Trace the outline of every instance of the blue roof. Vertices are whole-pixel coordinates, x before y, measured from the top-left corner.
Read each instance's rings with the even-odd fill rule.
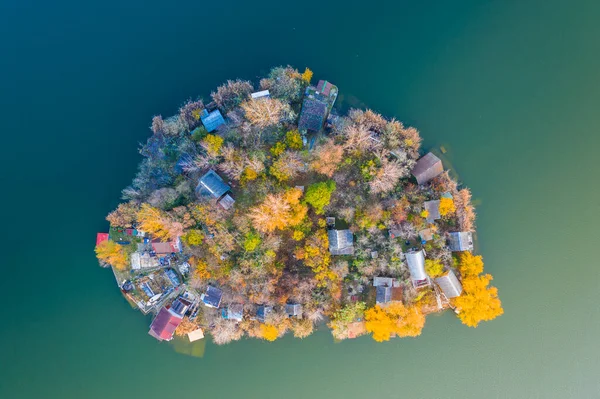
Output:
[[[226,184],[220,176],[212,170],[210,170],[200,178],[199,183],[196,189],[200,194],[205,195],[210,195],[215,198],[219,198],[228,191],[230,190],[230,186]]]
[[[168,269],[167,268],[166,273],[169,279],[172,283],[176,287],[180,285],[180,282],[178,277],[176,273],[172,269]]]
[[[219,307],[222,295],[222,291],[216,287],[208,286],[206,292],[202,298],[203,301],[206,305],[211,306],[217,308]]]
[[[259,306],[256,313],[257,318],[259,321],[264,323],[267,315],[274,309],[270,306]]]
[[[211,132],[215,130],[220,126],[225,123],[224,119],[219,110],[215,110],[209,113],[205,108],[201,115],[201,119],[204,126],[207,132]]]

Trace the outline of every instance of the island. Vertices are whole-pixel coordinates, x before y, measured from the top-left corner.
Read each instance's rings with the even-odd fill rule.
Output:
[[[98,233],[95,250],[101,266],[111,267],[118,285],[128,302],[143,313],[155,315],[148,333],[161,342],[180,336],[193,342],[209,334],[217,345],[248,337],[273,341],[289,333],[298,338],[308,337],[318,326],[328,327],[336,341],[370,334],[378,343],[394,337],[415,337],[421,334],[427,315],[451,309],[466,326],[475,327],[504,313],[496,289],[489,284],[493,277],[484,273],[482,257],[475,254],[475,213],[469,189],[461,185],[443,165],[443,151],[422,152],[419,131],[370,110],[350,109],[345,115],[333,108],[340,90],[328,79],[311,84],[313,72],[307,67],[303,73],[289,66],[273,68],[256,86],[251,81],[231,80],[216,89],[208,102],[188,99],[175,117],[154,116],[151,126],[152,134],[140,150],[143,158],[132,184],[122,191],[124,202],[106,217],[110,225],[108,233]]]

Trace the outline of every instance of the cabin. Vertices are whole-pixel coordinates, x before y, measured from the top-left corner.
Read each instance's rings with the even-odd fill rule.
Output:
[[[228,308],[223,310],[223,315],[225,319],[235,321],[241,322],[243,319],[243,311],[244,309],[243,304],[231,304],[227,307]]]
[[[168,341],[172,340],[174,332],[181,322],[184,317],[171,309],[169,309],[162,307],[150,326],[149,334],[160,341]]]
[[[461,295],[463,289],[460,282],[452,270],[449,270],[444,276],[438,277],[434,279],[435,282],[440,288],[444,294],[448,299],[457,297]]]
[[[472,233],[470,232],[450,232],[448,238],[447,243],[450,250],[454,252],[465,251],[472,251],[474,247]]]
[[[153,239],[151,242],[152,251],[157,255],[155,256],[161,257],[169,255],[173,253],[178,253],[182,251],[182,245],[179,237],[175,240],[164,242],[158,239]]]
[[[285,309],[286,312],[289,317],[295,317],[301,319],[302,317],[302,305],[300,304],[286,304]]]
[[[427,212],[428,215],[427,215],[426,219],[428,223],[432,223],[436,220],[437,220],[441,219],[441,215],[439,210],[440,202],[439,200],[432,200],[430,201],[425,201],[424,204],[424,208]]]
[[[316,97],[306,97],[303,102],[298,125],[299,130],[318,132],[322,129],[328,114],[328,106],[327,102],[320,98]]]
[[[265,323],[267,317],[269,313],[273,312],[273,308],[270,306],[266,306],[262,305],[257,308],[256,315],[257,320],[262,323]]]
[[[210,170],[202,176],[199,180],[196,190],[197,193],[202,196],[210,196],[216,199],[220,198],[230,190],[230,186],[226,184],[220,176],[213,170]]]
[[[217,108],[209,113],[205,108],[200,115],[202,123],[208,133],[212,132],[225,123],[225,121],[219,110]]]
[[[346,229],[344,230],[328,230],[329,246],[329,250],[332,255],[354,255],[353,234],[350,230]]]
[[[171,304],[170,311],[174,313],[183,317],[191,306],[192,302],[185,298],[180,296]]]
[[[443,173],[443,165],[441,160],[436,156],[430,152],[424,156],[417,161],[411,173],[416,179],[419,185],[422,185],[427,183],[436,177]]]
[[[206,306],[213,308],[218,308],[220,304],[222,297],[222,291],[217,288],[212,286],[208,286],[206,292],[201,295],[201,299]]]
[[[425,261],[424,250],[413,251],[406,252],[406,259],[410,275],[411,280],[413,287],[418,288],[429,285],[429,279],[427,274],[425,270]]]
[[[261,99],[265,99],[270,98],[270,94],[269,90],[264,90],[262,91],[251,93],[251,98],[254,100]]]

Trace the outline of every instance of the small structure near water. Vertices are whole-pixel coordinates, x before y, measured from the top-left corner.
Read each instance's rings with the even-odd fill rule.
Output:
[[[441,160],[436,156],[430,152],[424,156],[417,161],[411,173],[416,179],[419,185],[426,184],[434,178],[440,175],[443,171],[443,165]]]
[[[448,299],[457,297],[461,295],[463,289],[460,282],[452,270],[449,270],[444,276],[438,277],[434,280],[436,284],[438,284],[444,294]]]
[[[471,251],[474,249],[472,233],[470,232],[450,232],[448,238],[448,246],[452,252],[466,251]]]
[[[202,122],[207,132],[211,132],[217,129],[217,128],[225,123],[225,121],[223,117],[218,109],[216,109],[209,113],[205,108],[201,114],[201,118]]]

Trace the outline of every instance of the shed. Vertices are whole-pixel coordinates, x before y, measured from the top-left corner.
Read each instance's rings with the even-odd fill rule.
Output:
[[[157,267],[161,265],[157,258],[152,256],[147,252],[142,253],[138,252],[131,253],[131,266],[133,270],[137,270]]]
[[[219,110],[217,109],[209,113],[205,108],[201,114],[201,119],[204,126],[207,132],[211,132],[217,129],[217,128],[225,123],[225,121]]]
[[[293,317],[302,318],[302,305],[300,304],[286,304],[285,309],[285,310],[288,315],[288,316]]]
[[[204,338],[204,334],[202,329],[200,328],[198,328],[198,329],[187,334],[188,338],[190,342],[194,342],[196,341]]]
[[[109,234],[107,233],[97,233],[96,246],[97,246],[103,242],[109,240]]]
[[[417,161],[411,173],[416,178],[417,182],[421,185],[426,183],[438,176],[443,172],[443,165],[441,160],[436,156],[430,152],[424,156]]]
[[[227,210],[231,209],[233,206],[235,202],[235,200],[228,194],[227,194],[221,198],[218,202],[220,206]]]
[[[327,103],[322,99],[312,96],[314,97],[306,97],[303,103],[298,125],[298,130],[308,130],[316,132],[320,131],[323,126],[327,116],[328,110]]]
[[[231,304],[227,307],[226,314],[226,319],[236,321],[242,321],[243,319],[243,308],[244,310],[243,304]]]
[[[222,291],[217,288],[212,286],[208,286],[206,292],[201,295],[201,299],[206,306],[214,308],[218,308],[220,304],[222,296]]]
[[[426,219],[429,223],[433,223],[436,219],[437,220],[441,219],[441,215],[439,209],[440,201],[438,200],[433,200],[429,201],[425,201],[424,204],[424,209],[427,211],[428,215]]]
[[[213,170],[210,170],[202,176],[199,180],[199,182],[196,188],[196,192],[201,195],[210,196],[217,199],[222,196],[230,190],[230,186],[226,184],[220,176]]]
[[[271,313],[274,309],[270,306],[266,306],[262,305],[258,307],[256,312],[256,316],[259,322],[264,323],[265,323],[266,318],[270,312]]]
[[[408,266],[412,283],[415,288],[430,284],[425,269],[425,259],[423,250],[418,251],[411,251],[406,254],[406,259]]]
[[[331,255],[354,255],[353,237],[353,233],[348,229],[343,230],[328,230],[329,248]]]
[[[251,98],[253,99],[257,99],[270,98],[270,95],[269,90],[262,90],[264,91],[255,92],[251,94]]]
[[[448,299],[460,296],[463,290],[462,286],[460,282],[452,270],[449,270],[447,274],[443,276],[439,277],[434,280],[439,286],[444,294]]]
[[[181,322],[183,317],[163,307],[154,319],[150,327],[149,334],[155,338],[160,341],[170,341],[173,337],[174,332]]]
[[[451,251],[455,252],[462,251],[472,251],[474,247],[473,244],[473,238],[471,232],[450,232],[448,239],[448,245]]]

